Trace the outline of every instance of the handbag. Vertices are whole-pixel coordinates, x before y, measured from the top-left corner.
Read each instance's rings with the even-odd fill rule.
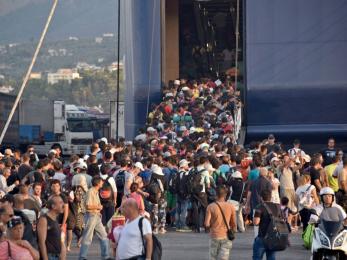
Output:
[[[225,226],[227,227],[227,234],[228,240],[233,241],[235,239],[235,235],[232,229],[230,229],[225,217],[225,216],[221,207],[217,202],[215,202],[219,208],[221,212]]]

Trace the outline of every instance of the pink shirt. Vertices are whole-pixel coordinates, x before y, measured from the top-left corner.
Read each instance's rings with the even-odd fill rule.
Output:
[[[12,242],[8,242],[10,243],[11,257],[14,260],[24,260],[22,259],[29,260],[33,260],[33,258],[30,253],[28,249],[22,247]],[[9,253],[9,246],[7,241],[4,241],[0,243],[0,259],[8,259],[10,254]]]
[[[144,208],[143,199],[141,195],[136,192],[134,192],[130,194],[129,197],[135,199],[137,203],[140,213],[143,213],[144,212]]]

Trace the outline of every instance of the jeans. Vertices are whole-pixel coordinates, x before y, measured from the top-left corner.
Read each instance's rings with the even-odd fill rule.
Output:
[[[176,227],[178,228],[182,228],[187,226],[186,222],[188,206],[189,202],[187,199],[182,199],[178,197],[177,196],[176,207]]]
[[[94,232],[94,230],[100,241],[100,246],[102,259],[106,259],[109,258],[109,243],[106,232],[101,220],[101,215],[98,213],[86,213],[85,218],[85,228],[83,232],[82,239],[81,247],[79,257],[80,260],[83,259],[87,259],[88,251],[89,247],[92,242]]]
[[[232,241],[231,241],[227,239],[211,239],[210,242],[210,260],[229,260],[229,257],[232,246]]]
[[[256,237],[254,241],[253,248],[253,260],[262,260],[264,253],[266,253],[266,259],[269,260],[275,260],[275,251],[266,250],[263,243],[262,238]]]
[[[113,202],[109,204],[111,205],[103,205],[103,208],[101,212],[102,216],[102,223],[105,227],[110,219],[111,219],[115,212],[115,207],[113,203]]]
[[[53,254],[49,254],[48,252],[48,260],[59,260],[60,256],[59,258],[59,255]]]
[[[166,220],[166,208],[167,204],[165,200],[161,198],[158,204],[154,204],[150,203],[151,205],[151,216],[153,228],[154,231],[158,231],[158,229],[163,229],[165,228]]]

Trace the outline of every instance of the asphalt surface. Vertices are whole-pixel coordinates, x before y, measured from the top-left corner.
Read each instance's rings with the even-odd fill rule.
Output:
[[[175,260],[179,259],[184,260],[204,260],[209,258],[209,238],[208,234],[202,233],[199,234],[195,233],[180,233],[172,231],[164,235],[158,235],[159,240],[162,242],[163,250],[163,260]],[[254,236],[253,228],[251,226],[244,234],[237,233],[234,241],[230,259],[244,260],[248,260],[252,259],[252,247]],[[286,249],[285,251],[277,253],[276,258],[281,260],[306,259],[310,259],[310,251],[304,249],[302,245],[301,232],[291,234],[290,239],[291,246]],[[101,259],[100,254],[99,242],[95,239],[89,251],[89,255],[88,259]],[[68,255],[67,259],[78,259],[79,248],[73,247],[71,251]]]

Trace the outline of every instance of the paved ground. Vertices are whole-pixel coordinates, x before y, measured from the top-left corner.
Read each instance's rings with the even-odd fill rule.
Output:
[[[208,248],[209,238],[207,234],[185,233],[170,232],[166,234],[159,236],[163,246],[163,260],[175,260],[179,259],[186,260],[203,260],[208,259],[209,246]],[[245,260],[250,260],[252,257],[253,229],[249,229],[246,233],[238,234],[234,242],[231,257],[230,259]],[[302,241],[299,233],[297,234],[292,234],[290,239],[291,245],[286,251],[279,252],[276,258],[281,260],[304,259],[309,259],[310,253],[302,247]],[[89,259],[100,259],[99,249],[99,245],[98,241],[94,241],[89,253]],[[68,259],[77,259],[78,253],[78,249],[74,247],[68,256]]]

